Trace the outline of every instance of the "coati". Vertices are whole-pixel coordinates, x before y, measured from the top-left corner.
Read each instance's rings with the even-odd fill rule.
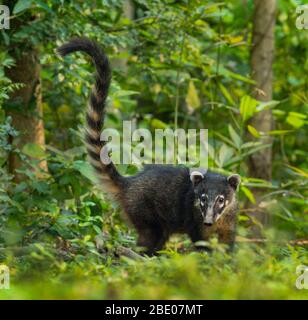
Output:
[[[236,221],[236,189],[240,182],[239,176],[235,174],[228,177],[219,174],[208,172],[204,174],[198,171],[190,171],[187,167],[181,166],[177,167],[169,165],[145,165],[144,170],[133,176],[128,177],[120,175],[115,166],[110,160],[108,164],[100,159],[100,152],[107,142],[99,140],[103,125],[108,91],[111,79],[111,69],[108,58],[97,43],[86,38],[74,39],[58,48],[58,53],[62,56],[79,51],[87,53],[92,59],[96,68],[95,84],[91,92],[86,117],[87,126],[85,137],[85,141],[90,162],[95,170],[99,179],[106,191],[114,195],[138,233],[138,245],[146,248],[146,254],[151,255],[162,249],[171,234],[176,233],[187,233],[194,243],[201,240],[206,240],[213,232],[217,232],[220,241],[232,245],[234,241]]]

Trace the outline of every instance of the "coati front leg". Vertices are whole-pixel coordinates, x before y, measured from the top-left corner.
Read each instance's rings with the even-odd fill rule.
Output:
[[[226,215],[226,216],[222,218],[222,220],[217,229],[218,239],[220,243],[227,244],[228,246],[228,251],[232,251],[234,247],[235,240],[236,234],[236,214],[231,214],[233,215]]]
[[[168,238],[167,234],[165,233],[161,227],[157,226],[145,226],[142,228],[138,228],[137,230],[138,234],[138,238],[137,245],[141,247],[144,247],[145,249],[144,253],[150,256],[151,256],[155,255],[157,251],[162,250]]]
[[[197,225],[195,226],[189,230],[188,234],[191,240],[194,244],[194,245],[197,250],[210,252],[212,250],[207,246],[198,244],[199,241],[207,241],[208,239],[208,237],[202,226],[200,228],[200,225]]]
[[[229,252],[233,251],[234,247],[236,233],[235,228],[230,228],[226,229],[218,230],[218,239],[220,243],[227,244],[228,246],[228,250]]]

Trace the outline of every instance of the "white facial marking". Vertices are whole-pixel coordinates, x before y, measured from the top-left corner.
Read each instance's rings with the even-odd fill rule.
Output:
[[[202,209],[200,209],[201,203],[200,198],[195,198],[194,203],[195,208],[198,208],[200,211],[203,217],[204,217],[204,213]]]
[[[219,214],[216,216],[216,221],[218,221],[221,217],[223,212]]]
[[[217,200],[219,208],[222,208],[224,205],[225,204],[224,197],[223,195],[218,195],[215,199],[216,202]]]
[[[205,201],[202,201],[200,198],[200,204],[203,208],[205,205]],[[201,198],[202,198],[206,197],[207,199],[207,195],[204,194],[204,192],[201,196]]]
[[[221,213],[217,214],[216,219],[217,222],[223,215],[225,211],[225,208]],[[230,201],[229,200],[225,200],[225,207],[227,207],[229,205]]]

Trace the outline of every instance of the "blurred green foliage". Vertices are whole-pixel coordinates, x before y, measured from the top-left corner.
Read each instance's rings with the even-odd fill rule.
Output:
[[[266,299],[307,298],[307,292],[295,289],[296,265],[308,263],[307,248],[287,246],[286,240],[308,237],[307,190],[308,165],[307,139],[308,83],[307,32],[295,29],[295,13],[296,1],[279,1],[277,13],[274,100],[266,104],[256,101],[250,96],[249,57],[253,6],[252,1],[193,1],[133,1],[135,16],[133,21],[123,14],[123,1],[107,0],[96,1],[32,0],[9,1],[14,20],[25,22],[20,30],[1,30],[0,82],[0,262],[11,266],[11,290],[0,290],[0,298],[145,298]],[[222,172],[239,172],[243,178],[240,194],[239,234],[244,237],[249,233],[250,214],[243,208],[246,201],[255,203],[252,187],[263,188],[266,192],[261,204],[272,214],[272,228],[264,231],[270,241],[281,241],[281,244],[261,246],[239,244],[236,252],[232,257],[225,253],[225,248],[213,243],[217,247],[213,254],[194,253],[187,238],[175,238],[160,257],[136,261],[118,257],[117,249],[119,245],[135,248],[134,231],[129,230],[121,218],[116,204],[108,200],[95,184],[95,179],[85,159],[85,151],[82,141],[85,105],[93,79],[93,68],[85,56],[76,55],[60,60],[54,53],[55,48],[74,36],[85,36],[98,40],[110,56],[113,66],[113,80],[110,92],[106,126],[121,129],[123,119],[136,119],[138,126],[151,129],[177,126],[183,128],[208,128],[210,136],[210,167]],[[16,47],[21,50],[30,44],[39,48],[42,67],[42,81],[45,131],[47,147],[45,151],[34,145],[26,145],[20,150],[12,150],[8,137],[18,135],[7,115],[9,93],[22,85],[10,82],[3,71],[14,64],[9,48]],[[246,160],[249,155],[267,146],[258,141],[263,135],[273,135],[273,181],[263,181],[247,176]],[[276,125],[273,132],[259,132],[247,123],[253,114],[272,107]],[[22,157],[25,165],[18,170],[28,178],[16,185],[7,170],[9,152],[16,152]],[[43,156],[48,160],[49,173],[39,172],[36,157]],[[135,168],[122,165],[119,169],[124,173],[134,172]]]

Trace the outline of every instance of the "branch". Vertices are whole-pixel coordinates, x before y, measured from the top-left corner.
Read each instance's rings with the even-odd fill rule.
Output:
[[[308,239],[296,239],[287,241],[272,241],[267,239],[257,238],[251,238],[253,239],[241,237],[237,236],[239,237],[236,237],[236,242],[239,243],[268,243],[287,244],[294,245],[307,246],[308,244]]]
[[[124,256],[134,260],[144,260],[146,259],[142,256],[138,254],[132,250],[128,248],[121,246],[120,245],[117,249],[117,253],[121,256]]]

